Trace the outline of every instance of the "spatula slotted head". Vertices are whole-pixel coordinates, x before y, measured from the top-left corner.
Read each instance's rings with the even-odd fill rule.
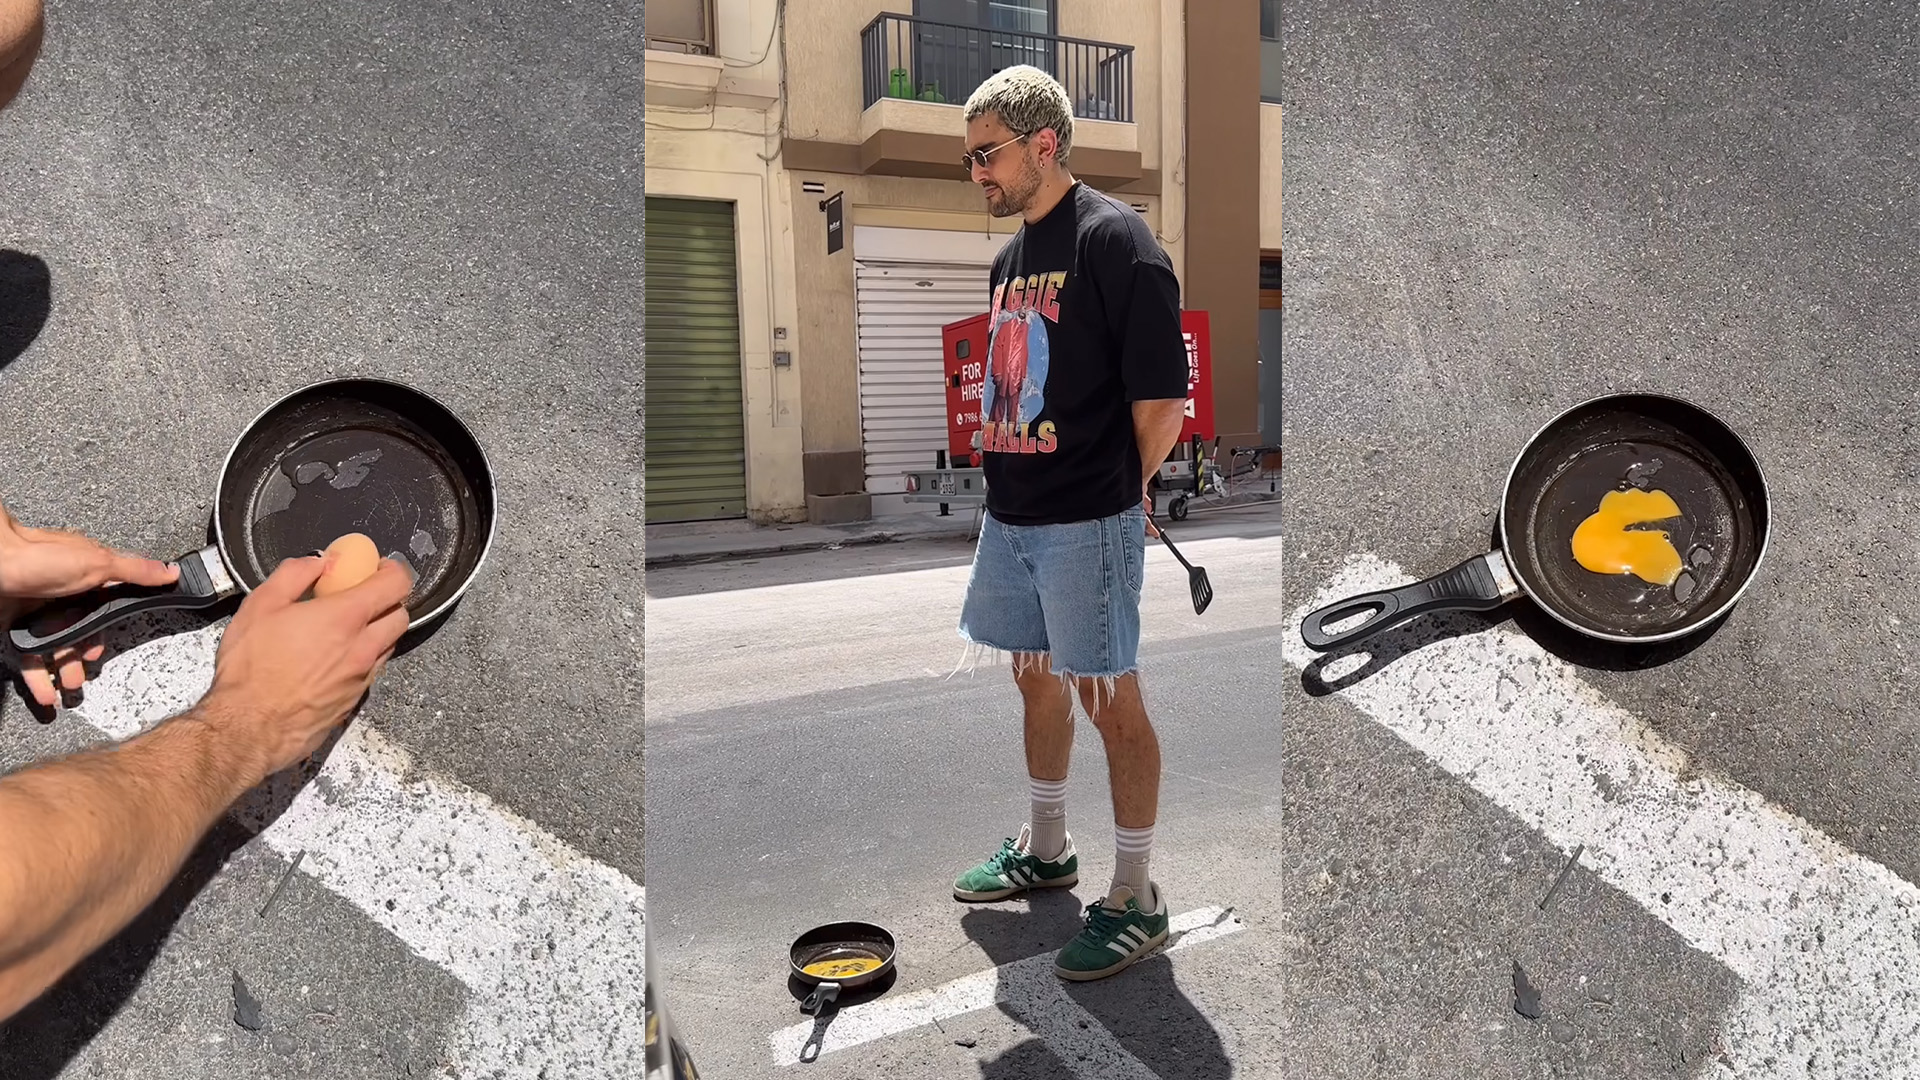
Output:
[[[1190,587],[1194,608],[1196,615],[1204,613],[1213,598],[1213,592],[1204,568],[1195,567],[1190,570]]]

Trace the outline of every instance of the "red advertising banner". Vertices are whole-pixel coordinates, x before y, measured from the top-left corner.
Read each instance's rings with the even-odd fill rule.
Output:
[[[988,339],[988,314],[981,314],[942,327],[949,462],[955,466],[980,464],[975,442],[982,426],[980,412],[985,379]],[[1188,398],[1181,438],[1184,442],[1197,435],[1210,441],[1215,435],[1215,418],[1211,379],[1211,337],[1207,311],[1182,311],[1181,319],[1188,366]]]
[[[1208,312],[1183,310],[1181,315],[1183,336],[1186,346],[1189,372],[1188,383],[1188,397],[1181,437],[1183,441],[1189,441],[1196,435],[1210,441],[1215,435],[1215,418],[1211,379],[1211,344]]]
[[[946,390],[949,464],[958,467],[961,461],[976,467],[980,464],[974,444],[981,428],[981,408],[985,379],[988,315],[982,314],[944,326],[942,332]]]

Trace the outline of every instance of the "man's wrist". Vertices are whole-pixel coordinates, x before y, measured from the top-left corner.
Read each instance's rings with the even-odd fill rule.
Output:
[[[269,774],[270,763],[264,750],[245,734],[246,711],[211,690],[191,709],[170,721],[192,737],[207,764],[210,778],[231,792],[234,798],[264,781]]]

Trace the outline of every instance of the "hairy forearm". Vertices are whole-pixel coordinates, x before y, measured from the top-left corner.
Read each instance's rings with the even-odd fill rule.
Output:
[[[1144,483],[1155,474],[1179,439],[1184,422],[1185,399],[1136,401],[1132,405],[1133,422],[1141,459]]]
[[[260,767],[221,734],[217,716],[199,708],[129,741],[27,769],[0,780],[0,1021],[34,1000],[74,965],[112,938],[159,895],[219,816],[261,778]]]

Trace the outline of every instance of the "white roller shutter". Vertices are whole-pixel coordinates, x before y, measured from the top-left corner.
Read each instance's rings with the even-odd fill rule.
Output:
[[[857,263],[857,316],[860,410],[867,487],[875,515],[938,510],[931,504],[907,504],[902,497],[905,470],[930,468],[947,444],[941,327],[988,311],[988,264],[862,261]]]

